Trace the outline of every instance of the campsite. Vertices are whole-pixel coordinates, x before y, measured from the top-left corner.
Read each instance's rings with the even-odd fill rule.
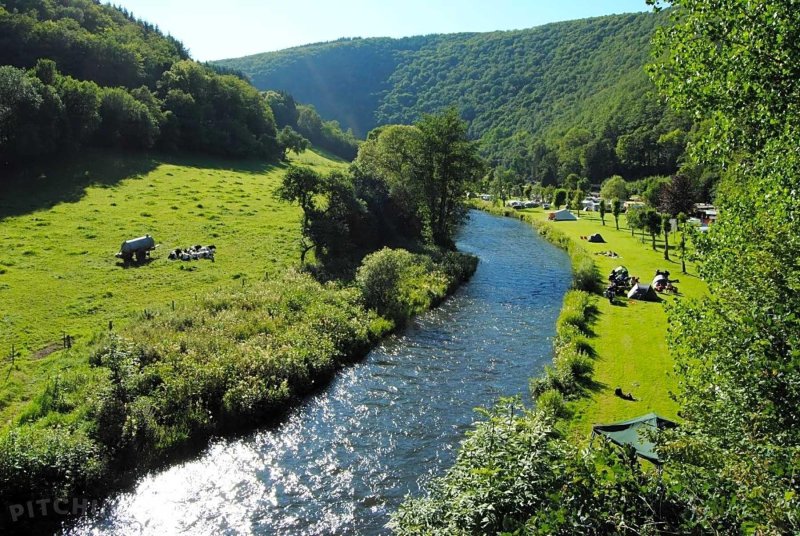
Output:
[[[668,393],[677,388],[677,381],[672,372],[674,363],[667,346],[667,315],[663,305],[674,300],[704,296],[708,291],[705,283],[697,276],[696,267],[691,263],[687,264],[687,274],[680,273],[680,259],[674,256],[668,263],[663,260],[663,241],[657,241],[657,250],[652,250],[648,241],[642,242],[638,234],[632,237],[623,214],[620,218],[620,229],[616,230],[612,219],[607,216],[604,226],[597,212],[582,213],[579,219],[551,220],[551,212],[539,208],[522,210],[507,215],[522,218],[536,225],[551,225],[578,247],[583,248],[594,260],[598,277],[608,283],[606,278],[617,268],[625,268],[625,282],[611,305],[608,299],[596,299],[593,303],[597,310],[592,327],[591,344],[594,350],[594,383],[602,388],[589,391],[586,396],[569,403],[572,413],[569,423],[570,432],[578,441],[586,441],[593,425],[614,422],[651,412],[655,412],[669,419],[677,419],[677,406]],[[680,294],[655,292],[650,284],[657,272],[665,270],[679,277]],[[654,292],[644,291],[649,299],[627,298],[632,289],[629,279],[638,275],[641,286],[647,285]],[[616,396],[613,391],[618,387],[638,400],[632,403]],[[475,205],[489,211],[496,210],[489,201]],[[605,242],[594,242],[586,239],[598,233]]]
[[[303,534],[675,536],[800,534],[800,161],[800,18],[795,2],[676,0],[488,4],[484,2],[310,2],[304,5],[236,0],[219,5],[127,0],[0,0],[0,441],[0,534]]]

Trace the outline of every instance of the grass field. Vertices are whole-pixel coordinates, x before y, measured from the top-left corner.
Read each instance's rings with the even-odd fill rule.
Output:
[[[705,283],[697,277],[695,267],[687,262],[687,274],[681,274],[680,256],[676,245],[680,238],[673,235],[670,242],[670,262],[663,259],[663,235],[656,240],[657,250],[652,250],[650,236],[646,234],[644,244],[638,234],[632,237],[624,216],[620,216],[620,230],[615,229],[613,216],[608,215],[604,227],[597,213],[581,213],[578,221],[551,222],[553,225],[592,253],[612,250],[622,257],[615,259],[600,255],[593,255],[603,281],[612,269],[620,265],[626,266],[632,275],[640,277],[643,283],[650,283],[657,269],[669,270],[673,279],[679,279],[677,296],[660,295],[663,301],[659,303],[619,299],[614,307],[599,295],[596,300],[597,314],[591,330],[595,333],[590,342],[596,352],[594,379],[596,387],[589,395],[571,403],[572,416],[572,431],[576,436],[587,437],[592,424],[618,421],[653,411],[672,418],[676,417],[677,405],[670,397],[670,392],[678,385],[673,373],[673,360],[669,353],[666,340],[667,324],[666,305],[675,300],[701,297],[708,291]],[[546,221],[548,212],[541,209],[526,209],[519,212],[541,221]],[[637,401],[627,401],[613,395],[616,387],[633,394]],[[607,243],[590,243],[580,237],[600,232]]]
[[[299,208],[277,201],[272,195],[286,167],[257,163],[200,158],[148,157],[90,153],[51,168],[44,167],[0,191],[0,426],[5,426],[43,382],[64,370],[86,365],[76,360],[92,337],[113,322],[116,327],[147,311],[188,303],[211,290],[238,287],[281,270],[298,261]],[[124,268],[114,256],[123,240],[149,233],[159,245],[150,264]],[[217,246],[216,261],[171,261],[166,258],[171,249],[198,244]],[[308,150],[292,161],[311,166],[322,172],[344,165]],[[49,352],[60,345],[64,332],[75,339],[74,349]]]

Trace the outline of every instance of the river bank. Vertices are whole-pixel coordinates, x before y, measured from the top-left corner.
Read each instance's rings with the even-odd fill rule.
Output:
[[[206,532],[269,534],[385,534],[389,516],[409,494],[416,494],[454,462],[459,446],[476,415],[473,408],[490,405],[507,393],[526,397],[531,370],[541,370],[552,358],[552,340],[557,316],[570,281],[569,259],[563,251],[541,239],[528,224],[475,211],[456,239],[458,249],[481,259],[474,276],[439,307],[414,318],[407,327],[382,340],[365,358],[336,375],[331,384],[312,395],[279,422],[237,437],[215,438],[200,455],[141,477],[135,485],[111,497],[104,512],[82,519],[68,534],[124,533],[141,531],[168,534],[194,531],[201,526]]]
[[[680,254],[673,244],[669,262],[663,258],[663,237],[656,239],[656,250],[651,249],[649,236],[644,244],[638,235],[634,237],[621,214],[618,231],[612,216],[607,215],[604,226],[597,213],[582,212],[578,221],[548,222],[548,212],[540,208],[519,210],[495,206],[484,202],[475,202],[476,207],[494,214],[520,219],[534,226],[544,237],[569,250],[575,274],[585,274],[590,261],[598,284],[615,266],[624,265],[644,282],[649,282],[657,270],[670,270],[672,278],[681,280],[676,285],[680,292],[675,296],[660,295],[661,301],[656,303],[635,300],[617,299],[617,304],[612,306],[596,292],[591,300],[594,311],[589,328],[591,332],[589,340],[594,357],[593,387],[567,405],[570,409],[569,428],[576,438],[584,440],[589,436],[592,424],[622,420],[650,412],[655,412],[672,419],[677,417],[677,404],[669,397],[678,380],[673,373],[673,360],[667,347],[666,336],[668,321],[665,305],[675,300],[699,299],[708,292],[705,283],[698,277],[694,263],[687,262],[687,274],[681,274]],[[591,243],[582,238],[595,233],[601,233],[606,243]],[[613,393],[617,387],[634,396],[636,401],[624,400]],[[614,251],[620,257],[612,258],[598,253]],[[575,285],[580,289],[579,279],[575,279]]]
[[[476,203],[475,207],[533,225],[542,236],[568,250],[573,267],[573,287],[563,299],[551,352],[552,364],[539,374],[531,369],[530,393],[535,403],[529,404],[519,397],[508,398],[480,413],[459,449],[456,460],[443,476],[428,483],[422,496],[408,497],[392,516],[390,526],[397,535],[504,533],[547,534],[607,534],[658,526],[671,533],[679,533],[681,503],[665,491],[661,478],[644,464],[634,463],[609,441],[590,441],[590,425],[596,422],[611,422],[653,411],[674,419],[677,409],[668,394],[675,381],[665,339],[667,320],[663,302],[702,295],[703,283],[689,274],[682,274],[678,297],[662,297],[662,304],[617,298],[615,306],[598,295],[573,288],[578,285],[597,288],[601,274],[622,263],[646,282],[657,269],[669,269],[675,279],[680,268],[622,230],[591,217],[565,222],[547,222],[547,213],[539,209],[520,211]],[[607,242],[593,245],[580,238],[601,231]],[[617,387],[633,394],[634,400],[625,400],[614,393]],[[611,515],[586,516],[585,512],[615,512]],[[599,254],[611,250],[619,255],[613,258]]]
[[[365,258],[356,283],[348,286],[336,283],[319,284],[307,274],[290,271],[278,277],[212,293],[192,303],[169,310],[148,312],[122,330],[99,338],[85,357],[91,366],[91,377],[53,379],[18,424],[0,439],[0,502],[4,503],[3,524],[10,529],[23,530],[57,520],[50,516],[15,516],[13,506],[44,499],[53,504],[79,497],[97,499],[141,471],[161,464],[175,454],[198,450],[210,436],[249,429],[274,419],[303,402],[305,395],[329,383],[342,367],[360,359],[388,334],[414,316],[438,304],[474,273],[478,259],[467,254],[431,251],[418,255],[401,250],[382,250]],[[392,303],[380,301],[385,295]]]

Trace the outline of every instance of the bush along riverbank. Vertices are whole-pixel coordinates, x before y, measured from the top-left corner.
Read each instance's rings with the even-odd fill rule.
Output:
[[[456,461],[444,476],[431,482],[424,497],[407,499],[392,517],[391,528],[400,535],[435,534],[610,534],[682,533],[692,526],[691,511],[679,498],[680,490],[665,487],[653,470],[638,463],[628,454],[599,440],[588,447],[567,437],[571,415],[571,402],[584,398],[596,387],[591,377],[595,366],[592,336],[596,297],[589,293],[598,287],[598,275],[594,260],[582,246],[548,223],[515,211],[481,204],[479,208],[494,214],[519,218],[532,224],[545,238],[567,250],[573,265],[573,288],[565,295],[563,308],[557,320],[553,364],[531,381],[532,408],[517,397],[501,400],[494,408],[480,411],[481,417],[460,447]]]
[[[0,501],[5,505],[2,520],[9,527],[9,506],[42,499],[70,501],[75,497],[101,497],[133,470],[150,467],[185,449],[196,450],[209,435],[244,429],[279,417],[305,394],[325,384],[340,367],[362,357],[383,336],[444,299],[475,272],[477,258],[462,253],[431,251],[419,255],[403,250],[384,249],[365,257],[353,284],[319,283],[308,274],[290,270],[278,279],[258,282],[241,288],[217,292],[170,311],[147,312],[121,332],[100,336],[87,358],[93,374],[55,378],[14,426],[0,438]],[[10,528],[21,528],[28,515]]]

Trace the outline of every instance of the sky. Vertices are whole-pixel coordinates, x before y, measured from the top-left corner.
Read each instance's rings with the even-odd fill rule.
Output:
[[[179,39],[188,47],[193,58],[201,62],[242,56],[346,37],[400,37],[435,33],[478,32],[529,28],[551,22],[648,10],[644,0],[280,0],[111,0],[113,4],[123,6],[138,17],[156,25],[163,31]]]

